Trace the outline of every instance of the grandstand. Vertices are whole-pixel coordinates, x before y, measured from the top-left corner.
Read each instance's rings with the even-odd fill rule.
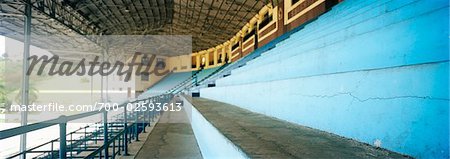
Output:
[[[150,87],[147,91],[140,95],[143,97],[153,96],[163,94],[167,91],[174,87],[178,84],[186,80],[192,76],[191,72],[181,72],[177,73],[172,73],[168,75],[162,79],[157,83]]]
[[[134,75],[126,94],[128,100],[116,106],[121,110],[114,115],[104,108],[30,124],[26,122],[15,128],[0,131],[0,141],[55,125],[59,125],[59,137],[36,146],[23,144],[17,152],[5,155],[5,158],[125,158],[129,157],[136,158],[450,158],[449,134],[449,2],[445,0],[324,0],[231,1],[166,1],[152,0],[148,3],[127,1],[103,0],[104,8],[93,2],[79,3],[68,0],[57,4],[76,11],[73,16],[82,18],[75,22],[86,27],[75,28],[68,22],[60,24],[75,30],[84,37],[86,33],[116,35],[123,32],[128,35],[143,34],[175,35],[180,34],[192,35],[192,49],[186,52],[161,53],[181,45],[170,38],[154,51],[152,47],[137,48],[135,52],[157,52],[156,65],[147,65],[171,72],[160,76],[144,72],[140,76]],[[102,114],[102,120],[68,133],[66,127],[69,122],[96,115]],[[149,63],[145,56],[136,56],[125,55],[124,61],[137,61],[141,64]],[[105,16],[109,14],[131,17],[133,23],[116,16],[111,21],[95,16],[96,12]],[[109,101],[108,84],[104,87],[103,76],[101,82],[101,101]],[[110,46],[111,55],[120,55],[123,50]],[[149,23],[143,32],[135,22]],[[125,23],[114,29],[104,27],[117,23]],[[140,38],[132,47],[146,45]],[[113,76],[111,80],[121,81],[122,76]],[[73,139],[72,134],[80,134],[83,130],[85,134]],[[14,10],[11,4],[3,4],[7,9]],[[52,16],[47,17],[59,20],[60,16]],[[51,53],[64,55],[63,51]],[[85,38],[93,42],[101,40]],[[34,4],[23,3],[32,8]],[[8,36],[17,39],[17,34]],[[40,42],[30,42],[36,46]],[[138,8],[152,10],[147,12]],[[37,5],[34,10],[40,11]],[[127,111],[130,106],[133,111]],[[95,32],[103,29],[102,33]]]

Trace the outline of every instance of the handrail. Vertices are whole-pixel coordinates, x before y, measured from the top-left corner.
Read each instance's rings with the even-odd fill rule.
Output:
[[[18,135],[26,133],[30,131],[33,131],[41,129],[55,125],[57,125],[57,121],[61,120],[58,118],[59,119],[48,120],[49,123],[35,123],[27,125],[9,129],[0,131],[0,140],[4,139]]]
[[[219,68],[205,77],[201,79],[196,83],[201,83],[210,77],[216,74],[221,71],[228,66],[229,66],[230,63],[227,63],[223,65]],[[193,88],[191,87],[195,84],[191,83],[189,84],[183,88],[181,89],[176,90],[170,93],[178,93],[183,90],[187,88]]]
[[[121,130],[121,131],[105,144],[104,144],[98,149],[89,154],[88,156],[84,157],[85,158],[95,158],[97,154],[101,153],[102,149],[103,151],[104,149],[109,147],[109,145],[110,145],[114,142],[126,132],[126,130]],[[115,155],[114,153],[113,155]]]
[[[54,150],[53,149],[49,151],[32,151],[48,144],[51,144],[55,142],[59,142],[59,138],[57,138],[52,140],[51,140],[47,142],[41,144],[33,147],[26,150],[25,153],[47,153],[52,152],[53,154]],[[75,130],[67,134],[66,136],[70,136],[68,135],[73,134],[81,130],[86,129],[92,126],[93,125],[98,124],[99,122],[97,123],[93,123],[95,124],[85,126]],[[14,158],[24,153],[19,152],[17,153],[16,153],[11,156],[7,157],[8,159],[10,158]]]
[[[205,81],[216,80],[222,76],[229,71],[246,64],[249,61],[260,56],[262,53],[267,51],[275,47],[280,42],[285,40],[289,38],[289,36],[298,31],[302,29],[307,24],[313,21],[318,18],[314,18],[295,28],[272,40],[264,46],[260,47],[253,51],[249,54],[242,58],[241,58],[234,62],[223,65],[220,67],[223,67],[208,76],[204,78],[199,82],[196,83],[201,83]],[[179,92],[188,88],[192,88],[193,84],[191,83],[185,83],[190,81],[194,76],[194,75],[198,74],[201,70],[200,71],[196,71],[196,73],[191,77],[165,92],[167,94],[174,94],[179,93]],[[215,77],[211,80],[210,77]],[[182,87],[181,89],[179,88]]]
[[[73,115],[69,116],[65,116],[63,115],[55,119],[52,119],[40,122],[22,126],[5,130],[0,131],[0,140],[4,139],[18,135],[45,128],[62,123],[66,123],[73,120],[79,119],[101,113],[106,110],[96,110],[88,112]],[[119,108],[124,107],[124,104],[120,104],[122,105],[119,105]]]
[[[279,36],[263,46],[258,48],[249,54],[244,57],[239,59],[236,61],[232,63],[231,63],[219,73],[217,73],[214,75],[215,77],[223,75],[226,71],[230,71],[241,65],[242,65],[253,59],[258,57],[263,53],[275,47],[276,47],[277,44],[289,38],[289,36],[296,32],[297,32],[302,29],[308,24],[318,18],[314,18],[292,30],[289,31],[280,36]],[[206,79],[205,77],[205,80],[212,80],[210,79]],[[218,78],[214,79],[215,80]]]
[[[195,72],[192,76],[185,80],[181,82],[177,85],[167,91],[166,90],[166,94],[172,94],[173,92],[181,87],[182,87],[186,84],[187,84],[195,78],[193,77],[195,77],[203,70],[197,70],[199,71],[195,71]]]
[[[124,154],[127,154],[128,143],[126,142],[127,138],[127,125],[129,124],[124,124],[124,129],[119,132],[121,133],[108,140],[109,133],[108,132],[109,124],[107,120],[107,112],[104,107],[101,109],[92,111],[68,116],[61,116],[57,118],[18,127],[0,131],[0,140],[45,128],[56,125],[60,125],[60,137],[45,143],[26,150],[22,152],[19,152],[13,155],[13,157],[30,153],[51,153],[53,156],[53,142],[59,141],[59,158],[67,158],[67,147],[70,146],[70,153],[73,152],[72,138],[71,137],[74,132],[66,134],[66,126],[67,122],[83,118],[101,113],[105,114],[104,115],[103,120],[103,138],[104,142],[103,146],[95,150],[95,152],[101,152],[103,149],[105,152],[105,156],[109,156],[108,153],[109,145],[113,142],[113,152],[115,151],[115,144],[117,139],[119,139],[119,146],[120,144],[120,135],[121,134],[125,134],[123,138],[124,143],[122,144],[123,148]],[[136,103],[144,101],[161,102],[166,102],[174,96],[170,94],[161,94],[163,95],[154,96],[143,99],[125,102],[119,105],[119,108],[125,107],[127,104],[132,103]],[[152,113],[148,115],[137,113],[131,113],[136,115],[135,122],[131,126],[135,126],[135,134],[131,134],[137,141],[139,132],[137,131],[140,124],[139,125],[137,120],[141,118],[137,116],[143,115],[144,120],[154,112],[151,111],[146,111]],[[34,149],[50,143],[52,144],[52,151],[33,151]],[[128,123],[127,118],[128,114],[126,108],[125,108],[124,112],[124,123]],[[66,143],[66,139],[69,134],[70,138],[71,146]],[[141,128],[145,129],[146,124],[142,123],[142,127]],[[113,153],[115,157],[116,153]],[[118,133],[116,132],[110,132],[113,133]],[[71,153],[71,157],[73,157]],[[120,152],[120,146],[119,149]]]

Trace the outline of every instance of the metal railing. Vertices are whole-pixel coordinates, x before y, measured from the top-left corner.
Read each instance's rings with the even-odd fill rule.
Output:
[[[232,63],[231,63],[225,67],[205,78],[200,82],[199,83],[200,87],[206,87],[203,85],[208,84],[215,83],[216,80],[225,77],[229,75],[231,75],[231,71],[237,68],[245,66],[248,62],[259,57],[263,53],[276,47],[278,43],[279,43],[287,39],[293,34],[304,28],[306,25],[318,18],[314,18],[292,30],[283,34],[283,35],[279,36],[263,46],[258,48],[249,54],[242,58]]]
[[[133,140],[138,141],[140,133],[145,132],[145,127],[150,125],[154,120],[162,111],[151,110],[131,111],[127,110],[127,105],[145,102],[162,103],[169,102],[174,96],[170,94],[161,95],[132,101],[121,104],[118,108],[123,108],[123,113],[113,116],[114,121],[108,123],[108,112],[104,109],[67,116],[61,116],[55,119],[45,121],[9,129],[0,131],[0,140],[39,130],[53,126],[59,125],[59,138],[51,140],[40,145],[29,148],[22,152],[19,152],[6,158],[15,158],[29,154],[38,154],[33,156],[33,158],[114,158],[118,155],[128,155],[128,145]],[[95,115],[102,114],[103,118],[101,122],[94,123],[75,130],[67,134],[67,123],[71,121]],[[51,148],[47,150],[39,150],[46,146]],[[75,139],[74,136],[80,136]]]
[[[197,70],[199,71],[196,71],[187,79],[181,82],[172,88],[166,91],[165,94],[174,94],[172,93],[179,89],[184,87],[185,85],[191,83],[189,82],[193,82],[193,80],[196,80],[197,76],[202,70]]]
[[[176,94],[184,90],[186,90],[197,86],[202,84],[204,81],[208,79],[212,76],[220,72],[229,65],[229,63],[225,63],[225,64],[221,66],[216,70],[212,72],[211,73],[195,82],[187,83],[182,87],[178,88],[177,89],[170,92],[168,93]]]

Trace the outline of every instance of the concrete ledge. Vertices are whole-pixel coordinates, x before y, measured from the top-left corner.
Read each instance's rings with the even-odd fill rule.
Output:
[[[185,108],[188,108],[191,113],[191,125],[195,135],[195,137],[200,148],[203,158],[231,158],[235,159],[250,158],[243,152],[227,138],[223,134],[207,121],[197,109],[191,105],[192,98],[187,97],[183,99]]]

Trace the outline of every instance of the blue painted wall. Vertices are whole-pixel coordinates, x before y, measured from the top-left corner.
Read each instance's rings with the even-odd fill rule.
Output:
[[[232,75],[216,81],[217,87],[201,89],[201,96],[239,106],[253,111],[329,132],[371,144],[378,139],[382,141],[382,147],[398,152],[421,158],[449,158],[449,51],[448,16],[449,7],[447,0],[346,0],[321,17],[255,60],[251,61],[245,66],[233,71]]]

